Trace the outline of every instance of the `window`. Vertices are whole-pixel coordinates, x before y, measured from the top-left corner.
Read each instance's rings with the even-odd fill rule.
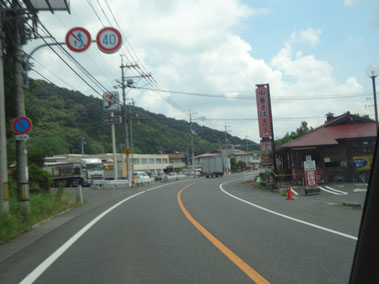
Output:
[[[165,164],[169,163],[168,162],[168,161],[165,157],[163,160],[164,165]]]
[[[156,159],[156,164],[161,164],[162,163],[162,159]]]
[[[137,165],[138,164],[140,164],[140,159],[135,158],[134,160],[133,158],[133,163]]]
[[[142,158],[141,160],[142,164],[147,164],[147,158]]]
[[[155,164],[155,159],[154,158],[150,158],[149,160],[149,164]]]

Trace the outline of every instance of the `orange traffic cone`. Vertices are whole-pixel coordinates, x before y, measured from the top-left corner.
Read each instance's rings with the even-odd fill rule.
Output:
[[[291,187],[290,185],[288,189],[287,200],[293,200],[291,188]]]

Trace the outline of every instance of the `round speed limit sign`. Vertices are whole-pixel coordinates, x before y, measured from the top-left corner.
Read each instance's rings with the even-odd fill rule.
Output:
[[[122,39],[121,35],[119,31],[112,27],[106,27],[104,28],[98,32],[96,40],[99,48],[102,52],[107,53],[112,53],[117,52],[119,48],[120,48],[122,43]]]

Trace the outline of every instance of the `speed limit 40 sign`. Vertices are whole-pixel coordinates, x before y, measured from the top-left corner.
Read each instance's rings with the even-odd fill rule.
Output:
[[[122,42],[122,38],[120,32],[116,29],[112,27],[106,27],[104,28],[98,32],[96,40],[99,48],[102,52],[107,53],[113,53],[118,51],[118,50],[121,46]]]

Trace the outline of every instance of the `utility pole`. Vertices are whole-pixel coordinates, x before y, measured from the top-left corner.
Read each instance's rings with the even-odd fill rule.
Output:
[[[228,134],[227,127],[231,127],[229,126],[227,126],[225,122],[225,132],[224,130],[225,138],[225,154],[226,152],[228,147],[227,132]]]
[[[81,138],[81,152],[83,156],[84,154],[84,144],[86,144],[85,138],[83,135]]]
[[[125,90],[128,85],[126,84],[125,79],[126,79],[125,74],[124,68],[129,68],[138,67],[138,65],[124,65],[123,58],[122,54],[121,57],[121,67],[120,65],[121,71],[121,85],[123,97],[123,115],[125,130],[125,145],[128,150],[129,148],[129,139],[128,126],[128,122],[126,104],[126,94]],[[128,154],[126,157],[127,175],[129,187],[131,187],[132,183],[131,178],[131,172],[129,168],[130,167],[129,156]]]
[[[112,141],[113,159],[114,176],[114,180],[118,180],[118,174],[117,163],[116,150],[115,133],[115,124],[113,123],[112,122],[111,127]],[[114,113],[112,110],[110,114],[112,118],[113,116],[114,118]]]
[[[8,212],[9,208],[9,204],[8,200],[9,196],[8,182],[7,159],[7,150],[6,127],[5,102],[4,79],[3,62],[3,58],[1,53],[0,55],[0,212]],[[2,29],[2,11],[0,11],[0,51],[2,54],[2,43],[4,36]]]
[[[23,32],[23,21],[22,16],[17,14],[14,18],[15,22],[14,29],[14,46],[15,52],[14,63],[15,85],[15,90],[17,113],[17,117],[25,116],[25,105],[24,94],[23,85],[24,87],[23,76],[24,71],[23,64],[23,55],[21,47],[22,46],[21,37],[21,29]],[[29,179],[28,172],[27,155],[26,140],[16,140],[16,150],[17,172],[18,194],[19,200],[24,207],[30,212],[29,189]]]
[[[193,137],[192,120],[192,114],[190,110],[189,114],[190,118],[190,128],[191,140],[192,156],[192,173],[193,177],[195,177],[194,162],[194,141]]]
[[[247,133],[245,137],[246,141],[246,152],[248,152],[248,138]]]
[[[131,107],[129,108],[130,112],[129,114],[130,120],[130,125],[131,141],[131,152],[132,168],[132,173],[134,173],[134,149],[133,132],[133,120],[132,109]],[[133,106],[134,108],[135,103],[133,98],[131,103]]]

